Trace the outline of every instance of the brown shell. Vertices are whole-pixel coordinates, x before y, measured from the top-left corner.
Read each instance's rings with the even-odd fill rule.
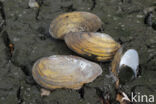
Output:
[[[119,70],[119,65],[123,52],[123,47],[121,47],[116,53],[112,61],[111,66],[111,71],[114,76],[114,77],[116,81],[115,86],[117,90],[119,88],[119,84],[120,84],[118,76]]]
[[[64,38],[67,45],[70,49],[77,53],[81,55],[97,61],[108,61],[108,60],[112,59],[112,58],[118,49],[120,48],[120,44],[116,42],[113,38],[108,35],[104,33],[100,33],[86,32],[76,32],[74,33],[70,33],[65,36],[65,38]]]
[[[95,14],[87,12],[68,12],[70,13],[65,13],[60,15],[54,19],[50,25],[50,27],[49,31],[52,37],[56,38],[57,39],[63,39],[64,35],[70,32],[94,32],[96,31],[101,27],[102,23],[99,17],[98,18]]]
[[[101,67],[97,64],[82,58],[76,56],[68,55],[53,55],[53,56],[41,58],[35,63],[33,67],[32,72],[33,77],[38,84],[48,89],[64,88],[68,88],[77,89],[81,88],[84,83],[88,83],[93,81],[98,76],[102,73],[102,71]]]
[[[116,53],[112,61],[111,66],[111,70],[113,74],[117,77],[118,77],[119,68],[119,64],[122,56],[123,54],[123,48],[121,47]]]

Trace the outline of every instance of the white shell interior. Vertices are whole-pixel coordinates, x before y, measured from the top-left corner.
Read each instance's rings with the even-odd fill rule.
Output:
[[[132,69],[135,74],[135,78],[137,75],[137,68],[139,64],[139,59],[138,52],[137,51],[133,49],[128,49],[130,50],[127,50],[121,58],[120,65],[119,66],[119,70],[122,65],[126,65],[130,67],[131,69],[132,67]]]

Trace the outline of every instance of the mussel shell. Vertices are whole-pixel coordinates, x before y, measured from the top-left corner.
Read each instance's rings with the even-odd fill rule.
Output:
[[[88,58],[98,61],[107,61],[111,59],[112,59],[112,58],[116,52],[120,47],[120,44],[115,41],[112,37],[104,33],[99,33],[95,32],[97,33],[89,32],[77,32],[73,33],[69,33],[64,37],[66,38],[64,38],[67,45],[70,49],[79,54]]]
[[[123,55],[121,58],[121,59],[120,63],[119,68],[123,66],[124,65],[125,67],[125,65],[131,68],[134,73],[135,77],[137,76],[137,71],[139,64],[139,56],[137,51],[133,49],[128,49]]]
[[[68,55],[53,55],[53,56],[41,58],[35,63],[33,67],[32,72],[33,77],[38,84],[48,89],[64,88],[68,88],[77,89],[81,88],[84,83],[87,83],[91,82],[98,76],[102,73],[102,71],[101,67],[97,64],[82,58],[76,56]]]
[[[94,32],[96,31],[101,27],[102,23],[99,17],[98,18],[95,14],[87,12],[68,12],[70,13],[65,13],[60,15],[54,19],[50,25],[50,27],[49,31],[52,37],[56,38],[57,39],[63,39],[64,35],[70,32]]]
[[[119,65],[121,58],[123,54],[123,47],[121,47],[116,53],[112,61],[111,66],[111,72],[117,77],[118,77],[119,69]]]
[[[133,49],[128,49],[124,54],[123,49],[124,48],[120,48],[116,53],[112,62],[111,69],[112,73],[120,80],[120,83],[125,83],[132,80],[137,77],[137,71],[139,63],[139,57],[137,51]]]
[[[118,74],[118,77],[120,81],[120,84],[125,84],[127,82],[132,81],[135,77],[135,75],[132,69],[131,68],[131,67],[124,65],[123,64],[120,68],[120,70]]]

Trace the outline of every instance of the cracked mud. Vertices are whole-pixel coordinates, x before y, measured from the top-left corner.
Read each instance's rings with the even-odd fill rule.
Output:
[[[34,8],[28,8],[28,0],[0,0],[0,68],[0,104],[74,104],[96,104],[107,104],[107,99],[110,99],[111,104],[118,104],[115,100],[115,92],[116,94],[114,83],[109,73],[110,62],[104,63],[98,63],[103,67],[103,72],[102,76],[98,77],[93,83],[85,84],[79,91],[68,89],[59,89],[55,90],[47,97],[40,97],[40,86],[36,84],[32,77],[31,69],[34,62],[38,59],[45,56],[49,56],[55,54],[67,54],[77,55],[68,49],[63,41],[54,39],[50,36],[48,31],[50,23],[56,16],[60,14],[65,12],[76,11],[88,11],[96,14],[102,19],[103,23],[103,28],[101,31],[111,35],[114,39],[122,44],[126,49],[133,48],[137,50],[139,54],[140,58],[140,72],[138,78],[131,82],[129,82],[122,86],[123,91],[124,91],[130,96],[131,92],[138,92],[145,94],[152,94],[156,96],[156,51],[156,9],[148,9],[151,8],[156,8],[156,4],[155,0],[87,0],[36,0],[40,5],[40,9]]]

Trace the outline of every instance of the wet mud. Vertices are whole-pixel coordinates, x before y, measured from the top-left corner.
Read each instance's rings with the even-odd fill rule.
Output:
[[[33,80],[31,70],[32,70],[32,66],[36,60],[40,58],[46,56],[55,55],[77,55],[69,49],[67,47],[64,42],[65,41],[53,39],[48,32],[50,23],[56,16],[62,13],[74,11],[88,11],[96,14],[102,19],[103,23],[103,27],[102,31],[106,33],[111,35],[115,40],[119,42],[123,45],[125,49],[133,48],[137,50],[139,54],[140,58],[139,73],[136,79],[121,86],[121,89],[130,97],[132,92],[136,93],[139,92],[142,94],[150,95],[154,95],[156,100],[156,30],[156,4],[155,0],[36,0],[40,4],[40,8],[30,8],[28,5],[28,0],[0,0],[0,69],[0,104],[107,104],[107,99],[109,99],[112,104],[119,104],[115,100],[115,96],[116,92],[113,78],[111,76],[109,71],[111,62],[99,63],[103,69],[103,74],[94,81],[88,84],[85,84],[80,90],[64,89],[59,89],[55,90],[47,97],[40,97],[40,86]]]

